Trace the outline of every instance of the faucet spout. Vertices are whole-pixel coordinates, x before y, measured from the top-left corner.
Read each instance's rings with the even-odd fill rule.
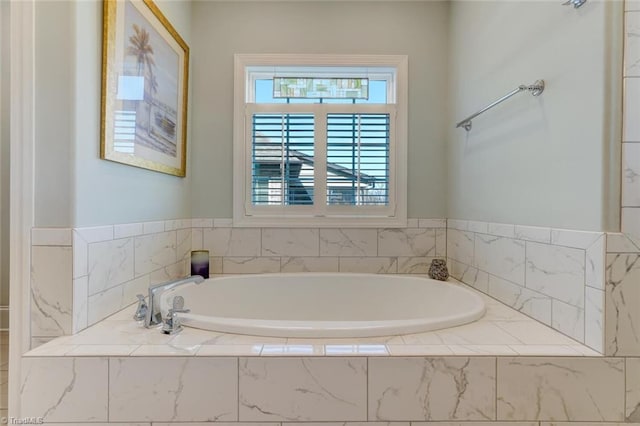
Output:
[[[148,308],[146,312],[145,322],[144,324],[147,329],[163,322],[162,314],[160,308],[160,297],[164,292],[179,286],[191,283],[199,284],[203,282],[204,278],[198,275],[188,277],[157,284],[149,287]]]

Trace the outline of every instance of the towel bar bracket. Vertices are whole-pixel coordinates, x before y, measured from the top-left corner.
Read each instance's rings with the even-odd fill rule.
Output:
[[[533,96],[538,96],[543,93],[543,92],[545,88],[545,84],[543,80],[537,80],[534,84],[528,87],[527,90],[529,90]]]

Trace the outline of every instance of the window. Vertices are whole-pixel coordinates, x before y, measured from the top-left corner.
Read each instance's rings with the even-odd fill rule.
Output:
[[[234,225],[244,226],[403,226],[406,222],[406,86],[407,60],[405,56],[249,55],[236,55],[234,123]]]

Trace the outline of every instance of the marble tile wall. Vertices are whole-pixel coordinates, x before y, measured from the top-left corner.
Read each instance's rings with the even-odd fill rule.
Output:
[[[625,43],[623,77],[624,81],[624,103],[622,157],[622,231],[640,237],[640,123],[636,118],[640,112],[640,41],[640,10],[627,10],[625,14]]]
[[[73,316],[72,261],[73,257],[72,248],[72,233],[70,229],[53,229],[42,231],[34,229],[32,233],[30,302],[31,334],[32,339],[47,340],[53,337],[69,334],[73,332]]]
[[[454,277],[599,351],[603,351],[604,297],[604,234],[466,221],[449,220],[449,229],[445,228],[446,220],[410,219],[408,228],[381,229],[269,228],[233,228],[227,219],[191,219],[153,222],[73,229],[33,229],[32,336],[36,344],[53,337],[77,332],[134,302],[136,293],[145,293],[148,285],[185,275],[188,271],[189,252],[193,249],[209,249],[211,256],[211,273],[216,274],[290,272],[353,272],[426,274],[432,258],[448,256],[450,269]]]
[[[624,84],[622,156],[622,233],[607,234],[605,313],[605,347],[607,355],[624,356],[640,356],[640,274],[638,270],[638,261],[640,257],[640,123],[637,118],[640,106],[640,2],[627,0],[625,4],[625,43],[623,77]],[[636,374],[636,384],[640,387],[640,374]],[[637,421],[640,417],[635,413],[632,417]]]
[[[611,233],[607,237],[606,272],[605,314],[605,354],[615,356],[640,356],[640,241],[632,235],[619,233],[615,234]],[[640,382],[640,373],[637,380]]]
[[[506,357],[502,356],[410,357],[179,357],[68,357],[25,357],[21,381],[22,397],[21,416],[42,417],[46,423],[79,422],[131,423],[136,422],[216,422],[233,425],[272,423],[286,425],[334,422],[340,425],[350,422],[387,425],[391,422],[419,422],[455,422],[459,425],[499,423],[506,426],[513,422],[634,422],[638,408],[638,384],[629,378],[638,373],[639,358]]]
[[[209,250],[211,258],[211,272],[219,274],[269,273],[280,272],[351,272],[376,273],[427,274],[432,259],[446,257],[446,219],[409,219],[408,228],[377,229],[373,228],[233,228],[230,219],[192,219],[192,248]]]
[[[69,229],[37,228],[32,230],[32,347],[54,337],[75,333],[101,320],[134,302],[136,294],[145,294],[149,285],[183,276],[189,272],[189,256],[192,249],[207,249],[211,252],[211,274],[236,274],[282,272],[349,272],[426,274],[432,259],[446,257],[446,219],[409,219],[408,227],[399,229],[233,228],[230,219],[186,219]]]
[[[164,221],[72,229],[38,228],[32,229],[32,276],[31,289],[32,347],[53,337],[75,333],[101,320],[134,302],[137,293],[146,294],[149,285],[183,276],[187,273],[188,259],[191,248],[191,220],[169,220]]]
[[[447,255],[452,276],[533,318],[587,345],[600,352],[604,350],[603,326],[604,322],[604,283],[605,267],[604,263],[606,236],[600,232],[588,232],[449,219],[447,233]]]

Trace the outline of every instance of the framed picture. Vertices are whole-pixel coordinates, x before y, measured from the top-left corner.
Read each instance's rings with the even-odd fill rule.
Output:
[[[186,136],[189,52],[188,46],[151,0],[104,0],[101,129],[101,158],[182,177],[186,172]]]

